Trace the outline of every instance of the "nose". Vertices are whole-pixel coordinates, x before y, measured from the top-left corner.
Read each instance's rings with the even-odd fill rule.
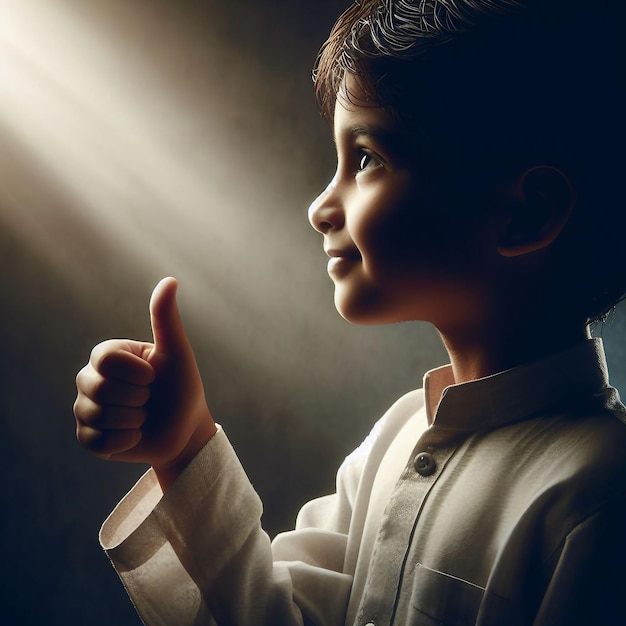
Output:
[[[308,210],[308,218],[313,228],[320,233],[325,234],[333,229],[337,230],[342,228],[344,221],[344,215],[338,195],[336,176],[329,184],[325,190],[313,201]]]

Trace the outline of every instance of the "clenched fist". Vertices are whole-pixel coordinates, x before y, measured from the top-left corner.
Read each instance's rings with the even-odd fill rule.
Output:
[[[79,373],[76,380],[78,392],[74,408],[77,425],[77,439],[95,455],[108,459],[151,464],[164,490],[172,483],[189,462],[216,432],[215,424],[207,406],[203,386],[192,349],[188,341],[178,310],[176,300],[177,280],[165,277],[154,290],[149,304],[154,343],[126,340],[108,340],[93,348],[89,362]]]

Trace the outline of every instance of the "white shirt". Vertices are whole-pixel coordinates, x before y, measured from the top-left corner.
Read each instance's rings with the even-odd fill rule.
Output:
[[[517,625],[626,624],[626,537],[626,411],[608,382],[601,340],[590,340],[555,356],[469,383],[452,386],[450,366],[427,373],[423,390],[408,393],[391,407],[363,443],[339,468],[336,493],[307,503],[299,514],[295,530],[278,536],[272,545],[260,526],[261,504],[221,429],[164,496],[150,470],[125,497],[102,527],[101,540],[144,622],[149,625],[234,624],[422,625],[441,624]]]

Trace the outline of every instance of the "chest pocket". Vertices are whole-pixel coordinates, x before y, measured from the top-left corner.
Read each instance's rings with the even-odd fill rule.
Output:
[[[483,588],[466,581],[426,567],[418,563],[411,576],[412,580],[412,589],[404,601],[401,600],[395,623],[413,626],[433,626],[437,625],[454,626],[475,625],[484,594]]]
[[[522,614],[518,606],[509,600],[485,591],[482,587],[439,571],[417,564],[413,571],[409,576],[410,580],[400,599],[394,624],[408,626],[491,626],[496,625],[517,626],[523,623]]]

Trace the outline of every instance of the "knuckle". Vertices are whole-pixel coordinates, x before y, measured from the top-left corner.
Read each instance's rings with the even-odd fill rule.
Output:
[[[80,414],[80,418],[83,423],[91,428],[102,429],[106,426],[106,411],[100,405],[93,403],[89,403],[89,405],[82,410]]]
[[[90,427],[104,431],[136,429],[142,427],[146,420],[145,410],[141,408],[123,407],[118,406],[108,407],[103,407],[94,403],[88,411],[81,412],[81,421]]]
[[[79,424],[76,434],[80,444],[92,454],[101,458],[107,459],[120,452],[132,449],[141,441],[142,435],[140,429],[126,430],[102,430]]]
[[[81,395],[79,394],[76,399],[73,405],[73,413],[76,419],[77,420],[78,420],[82,419],[83,413],[83,405]]]
[[[110,350],[105,351],[99,356],[98,363],[98,367],[99,371],[104,372],[114,371],[118,366],[120,360],[120,356],[118,352],[110,349]]]
[[[92,428],[87,426],[79,421],[76,428],[76,437],[79,443],[84,447],[91,450],[99,439],[101,438],[102,433]]]
[[[81,445],[93,454],[103,454],[108,452],[109,442],[108,433],[89,426],[81,425],[77,426],[77,439]]]
[[[98,423],[98,416],[104,408],[94,402],[88,397],[80,393],[74,403],[73,409],[75,418],[78,423],[86,427],[90,427]]]
[[[104,342],[98,344],[92,348],[89,359],[89,363],[97,363],[99,360],[103,351]]]
[[[96,345],[91,351],[89,362],[98,372],[102,364],[103,360],[107,359],[111,354],[115,354],[118,347],[119,341],[117,340],[106,340]]]
[[[86,370],[88,369],[89,365],[85,365],[84,367],[80,369],[76,375],[75,380],[76,385],[77,389],[81,390],[83,388],[85,379],[87,373]]]
[[[98,394],[103,382],[102,378],[89,364],[81,369],[76,376],[76,386],[78,393],[78,401],[82,397],[89,398],[93,398]]]
[[[110,400],[112,384],[106,379],[101,377],[91,383],[88,395],[95,403],[106,403]]]

